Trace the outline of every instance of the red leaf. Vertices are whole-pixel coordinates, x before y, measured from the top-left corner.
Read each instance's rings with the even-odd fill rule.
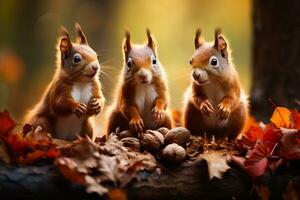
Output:
[[[264,134],[263,134],[261,139],[267,144],[270,149],[274,149],[273,148],[277,142],[278,143],[279,143],[282,135],[281,129],[278,128],[271,124],[268,124],[264,129]]]
[[[291,116],[292,124],[292,128],[294,128],[300,130],[300,114],[297,110],[293,109],[295,110],[291,110]]]
[[[281,139],[281,156],[282,158],[290,160],[291,159],[295,159],[299,160],[300,158],[300,143],[298,143],[297,138],[299,141],[299,133],[300,131],[294,130],[295,131],[291,131],[284,133]]]
[[[247,138],[253,141],[255,141],[261,138],[264,133],[262,129],[263,128],[261,128],[258,126],[253,126],[251,127],[250,127],[248,131],[244,134]]]
[[[3,111],[5,112],[0,112],[0,135],[5,134],[12,130],[15,126],[15,123],[10,116],[9,112],[7,111]]]
[[[264,174],[267,168],[268,164],[268,156],[270,155],[271,151],[271,150],[267,144],[263,141],[262,140],[258,140],[254,146],[253,150],[251,150],[247,158],[246,159],[244,168],[250,175],[253,179],[257,179],[255,178],[259,177]]]

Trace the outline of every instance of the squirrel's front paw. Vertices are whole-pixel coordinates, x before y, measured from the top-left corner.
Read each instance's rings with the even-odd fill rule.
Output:
[[[73,112],[74,112],[75,115],[79,118],[83,116],[85,113],[86,115],[87,110],[87,106],[86,105],[82,103],[78,103],[75,108]]]
[[[89,116],[90,115],[96,115],[100,113],[101,109],[101,104],[99,100],[95,98],[92,98],[89,102],[87,108]]]
[[[138,118],[134,118],[130,120],[129,125],[130,129],[135,132],[138,133],[142,133],[144,129],[144,125],[143,121],[139,116]]]
[[[221,121],[225,120],[229,117],[231,110],[229,105],[224,103],[222,103],[218,104],[218,106],[219,110],[217,114],[219,120]]]
[[[199,109],[202,114],[208,116],[213,113],[214,113],[214,108],[211,102],[207,99],[208,100],[206,100],[200,103],[202,104],[199,105]]]
[[[155,107],[152,109],[153,117],[153,118],[156,124],[157,123],[159,125],[160,125],[165,122],[166,114],[164,109],[160,109],[160,108]]]

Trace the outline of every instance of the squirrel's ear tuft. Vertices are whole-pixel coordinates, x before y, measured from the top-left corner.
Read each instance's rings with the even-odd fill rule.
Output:
[[[148,41],[147,42],[147,46],[151,48],[153,51],[154,52],[156,52],[156,43],[154,37],[153,37],[149,28],[147,28],[146,31]]]
[[[196,29],[194,42],[195,48],[196,49],[198,49],[204,42],[204,41],[201,37],[200,39],[201,33],[201,29],[199,28],[197,29]]]
[[[123,49],[126,57],[127,57],[131,49],[130,33],[128,30],[127,30],[125,32],[125,36],[123,44]]]
[[[216,28],[215,31],[214,35],[215,37],[214,47],[217,51],[221,53],[223,57],[226,57],[227,55],[227,44],[224,38],[221,34],[221,30],[220,28]]]
[[[86,37],[82,30],[82,29],[79,23],[75,23],[75,28],[77,35],[76,40],[78,43],[88,45],[88,42]]]
[[[59,30],[60,40],[60,45],[59,45],[61,53],[64,54],[65,54],[71,50],[72,46],[72,45],[69,34],[66,28],[62,26],[61,26]]]

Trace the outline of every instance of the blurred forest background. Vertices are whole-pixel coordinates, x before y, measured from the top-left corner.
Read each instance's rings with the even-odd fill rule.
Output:
[[[85,0],[44,1],[32,0],[28,1],[16,0],[1,0],[0,5],[0,22],[1,26],[0,37],[0,110],[7,109],[17,120],[21,121],[24,113],[38,101],[45,88],[52,78],[55,68],[55,50],[57,31],[61,24],[65,26],[74,37],[74,23],[79,22],[87,35],[90,45],[99,53],[103,71],[100,76],[108,106],[114,96],[114,89],[123,63],[121,44],[126,28],[130,30],[133,42],[139,43],[144,42],[146,38],[145,31],[146,27],[150,28],[158,43],[158,55],[168,75],[171,98],[171,108],[181,109],[184,92],[190,81],[190,69],[189,60],[194,50],[193,40],[195,29],[201,26],[205,40],[213,40],[214,28],[218,26],[222,27],[223,32],[229,40],[233,54],[234,62],[245,90],[249,94],[251,83],[250,53],[251,49],[251,0],[238,1],[234,0],[155,0],[149,1],[135,0],[119,1],[113,0],[107,1]],[[97,119],[97,126],[102,127],[104,112]]]

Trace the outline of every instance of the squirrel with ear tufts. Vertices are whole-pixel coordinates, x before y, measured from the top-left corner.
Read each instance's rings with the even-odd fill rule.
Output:
[[[130,33],[126,31],[123,45],[124,61],[123,73],[121,75],[117,92],[117,97],[108,118],[107,134],[114,132],[118,127],[122,130],[130,130],[135,133],[141,133],[148,129],[156,129],[162,127],[171,128],[171,119],[167,109],[169,102],[167,82],[163,67],[158,59],[155,41],[148,28],[147,33],[148,42],[144,45],[132,45],[130,39]]]
[[[217,138],[224,138],[235,139],[244,127],[248,112],[248,101],[241,87],[236,69],[232,62],[230,49],[224,37],[220,34],[222,30],[218,29],[215,30],[215,42],[206,42],[201,38],[199,38],[202,30],[198,29],[194,41],[196,50],[192,56],[190,63],[192,67],[192,78],[190,86],[186,94],[184,114],[184,125],[194,135],[211,136],[213,135]]]
[[[97,54],[89,45],[86,37],[78,23],[76,23],[75,26],[77,34],[76,42],[72,43],[70,39],[68,31],[63,27],[60,30],[60,35],[58,41],[56,71],[52,80],[46,89],[41,99],[25,117],[25,123],[31,124],[35,128],[39,126],[45,131],[50,133],[56,138],[72,140],[75,139],[77,134],[81,136],[86,135],[92,138],[93,136],[93,130],[92,117],[100,113],[100,111],[104,104],[104,98],[102,93],[98,75],[99,75],[100,67]]]

